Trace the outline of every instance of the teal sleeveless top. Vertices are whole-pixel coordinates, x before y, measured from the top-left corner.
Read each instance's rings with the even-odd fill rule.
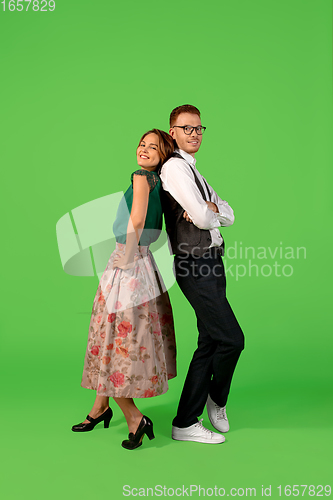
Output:
[[[150,188],[148,206],[144,228],[138,245],[147,246],[158,239],[162,228],[162,207],[160,198],[161,184],[160,178],[156,172],[141,169],[132,173],[131,178],[131,184],[125,193],[119,205],[117,212],[115,221],[113,225],[113,231],[118,243],[126,244],[127,229],[133,201],[133,176],[136,175],[146,176]]]

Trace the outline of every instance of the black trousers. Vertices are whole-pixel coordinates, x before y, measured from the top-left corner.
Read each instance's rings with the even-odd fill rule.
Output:
[[[193,355],[186,378],[179,404],[177,414],[173,421],[173,425],[179,427],[187,427],[197,422],[204,409],[208,394],[217,405],[222,406],[226,404],[234,371],[241,352],[244,348],[244,335],[226,297],[226,283],[224,267],[219,249],[212,247],[201,258],[175,256],[174,264],[177,283],[192,306],[196,314],[199,334],[198,341],[198,346]]]

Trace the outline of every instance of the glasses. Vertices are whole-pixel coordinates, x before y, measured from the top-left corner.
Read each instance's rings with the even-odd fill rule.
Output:
[[[191,126],[186,125],[188,126],[174,126],[171,128],[182,128],[185,134],[190,136],[195,128],[197,135],[201,135],[205,132],[206,128],[206,127],[199,126],[195,127]]]

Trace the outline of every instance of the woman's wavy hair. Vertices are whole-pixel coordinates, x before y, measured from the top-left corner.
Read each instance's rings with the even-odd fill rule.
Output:
[[[157,135],[159,139],[159,149],[158,149],[160,157],[160,162],[155,170],[159,174],[162,166],[171,156],[174,151],[174,145],[173,138],[167,133],[159,129],[153,129],[148,131],[144,133],[139,142],[138,146],[140,145],[142,140],[149,134],[153,133]]]

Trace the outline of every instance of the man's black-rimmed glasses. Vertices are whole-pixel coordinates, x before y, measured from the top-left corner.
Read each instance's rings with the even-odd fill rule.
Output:
[[[182,128],[185,134],[190,136],[195,128],[197,134],[200,135],[201,135],[205,132],[206,128],[207,127],[199,126],[195,127],[186,125],[187,126],[174,126],[171,128]]]

